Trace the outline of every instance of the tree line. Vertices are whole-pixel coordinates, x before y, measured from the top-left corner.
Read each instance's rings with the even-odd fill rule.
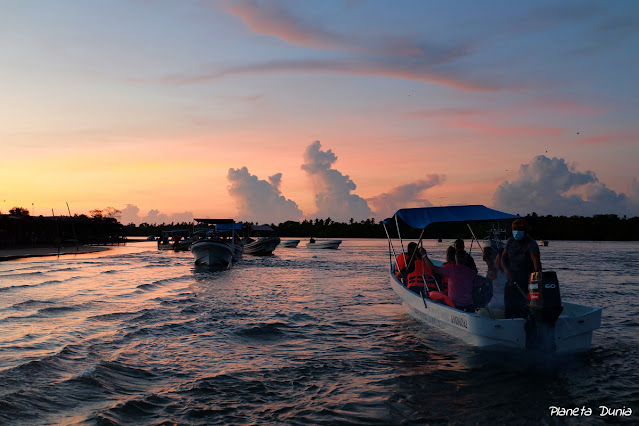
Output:
[[[92,210],[89,215],[60,216],[56,217],[30,216],[27,209],[17,207],[10,210],[9,214],[0,214],[0,248],[24,246],[85,244],[109,244],[123,241],[127,236],[160,236],[162,231],[181,229],[191,230],[193,226],[191,222],[152,224],[147,223],[122,225],[119,221],[120,211],[111,207]],[[639,217],[628,218],[610,214],[595,215],[591,217],[539,215],[533,213],[524,217],[531,226],[530,234],[534,239],[555,240],[631,241],[639,241]],[[281,238],[386,238],[387,234],[384,226],[373,218],[358,221],[338,222],[330,218],[323,219],[318,218],[269,224]],[[424,239],[439,239],[472,238],[470,231],[463,223],[436,223],[426,228],[423,235]],[[510,220],[495,223],[480,222],[471,224],[477,238],[484,239],[494,225],[510,232]],[[391,223],[386,227],[391,237],[397,237],[397,225],[403,237],[417,239],[422,231],[413,229],[400,221],[400,224]]]

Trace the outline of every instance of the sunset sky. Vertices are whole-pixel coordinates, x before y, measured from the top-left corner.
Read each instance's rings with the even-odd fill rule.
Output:
[[[0,0],[0,204],[2,214],[19,205],[38,215],[67,214],[66,201],[74,214],[112,207],[122,210],[122,222],[189,220],[194,217],[223,217],[268,222],[327,216],[340,221],[387,217],[399,208],[431,205],[482,204],[516,214],[598,214],[639,215],[639,3],[635,1],[345,1],[286,1]]]

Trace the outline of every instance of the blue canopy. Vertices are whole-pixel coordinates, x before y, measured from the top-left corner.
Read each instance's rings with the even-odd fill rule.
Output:
[[[216,225],[216,229],[221,230],[219,231],[226,230],[241,230],[242,228],[242,223],[219,223],[217,224]]]
[[[491,220],[506,220],[519,218],[519,216],[514,215],[488,208],[482,205],[468,205],[466,206],[428,207],[420,208],[399,209],[395,214],[411,227],[419,229],[423,229],[432,223],[445,222],[465,222]],[[393,219],[389,218],[382,222],[386,224]]]

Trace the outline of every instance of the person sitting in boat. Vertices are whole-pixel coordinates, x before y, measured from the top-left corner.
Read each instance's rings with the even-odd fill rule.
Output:
[[[417,248],[417,244],[414,242],[410,242],[407,247],[407,251],[404,253],[400,253],[396,258],[395,275],[397,279],[406,284],[407,279],[407,275],[406,271],[402,272],[410,261],[413,254]]]
[[[515,219],[512,224],[512,230],[513,236],[507,241],[501,257],[501,263],[508,281],[504,292],[505,318],[517,318],[526,317],[527,295],[529,280],[532,272],[541,272],[542,268],[538,243],[528,235],[529,227],[528,223],[523,219]]]
[[[501,253],[489,246],[484,248],[483,255],[483,259],[487,265],[487,278],[492,284],[493,296],[489,303],[485,306],[492,311],[500,311],[499,313],[504,310],[504,290],[507,280],[505,272],[501,265]]]
[[[417,248],[417,244],[413,242],[409,243],[407,257],[409,263],[408,266],[400,269],[398,275],[405,284],[408,290],[410,290],[417,294],[424,294],[426,282],[429,291],[437,290],[437,285],[433,276],[433,272],[429,267],[425,265],[418,253],[416,253]]]
[[[315,244],[315,240],[312,236],[309,240],[309,243],[313,244],[314,242]]]
[[[446,260],[443,266],[447,266],[456,264],[455,257],[456,250],[453,246],[449,246],[446,251]],[[446,277],[442,277],[442,283],[443,283],[442,287],[441,292],[447,295],[448,293],[448,278]]]
[[[455,240],[454,246],[456,253],[456,258],[458,258],[461,263],[472,269],[477,273],[477,267],[474,260],[471,255],[466,252],[464,242],[462,238]]]
[[[462,259],[463,255],[456,251],[455,264],[439,267],[433,264],[424,248],[420,248],[419,253],[427,267],[432,271],[439,274],[448,279],[448,296],[456,308],[468,312],[474,312],[475,308],[473,298],[473,287],[474,279],[477,274],[475,270],[463,263],[464,259]]]

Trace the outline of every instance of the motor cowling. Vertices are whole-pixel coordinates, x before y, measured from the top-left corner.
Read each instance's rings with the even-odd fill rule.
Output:
[[[563,309],[561,301],[560,290],[556,272],[553,271],[533,272],[530,277],[527,297],[529,310],[530,314],[526,325],[527,333],[527,346],[540,349],[546,351],[555,351],[555,345],[554,341],[555,335],[555,324]]]

